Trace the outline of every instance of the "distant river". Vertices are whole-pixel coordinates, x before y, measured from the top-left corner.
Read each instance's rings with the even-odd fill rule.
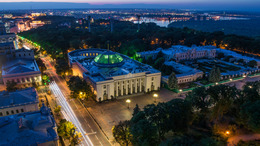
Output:
[[[147,23],[148,23],[152,22],[157,24],[159,26],[163,27],[167,27],[169,23],[169,21],[158,20],[150,18],[141,18],[140,23],[144,23],[142,22]],[[139,22],[137,21],[132,21],[137,24]]]

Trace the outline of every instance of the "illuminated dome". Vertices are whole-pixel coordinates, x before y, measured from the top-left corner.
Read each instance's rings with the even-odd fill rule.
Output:
[[[120,66],[124,64],[124,59],[118,54],[114,52],[111,51],[107,51],[103,53],[98,55],[99,56],[96,56],[94,60],[94,64],[99,67],[115,67]]]

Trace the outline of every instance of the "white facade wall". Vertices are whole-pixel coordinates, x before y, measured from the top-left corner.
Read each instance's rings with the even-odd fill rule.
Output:
[[[122,76],[115,77],[113,80],[104,81],[100,82],[94,83],[91,84],[96,86],[92,89],[94,89],[96,94],[96,99],[97,101],[101,101],[118,97],[130,95],[138,93],[144,93],[152,91],[159,90],[160,89],[161,81],[161,73],[151,74],[146,75],[145,73],[137,73],[136,75],[134,74],[130,74]]]
[[[42,83],[41,74],[40,72],[36,74],[33,74],[35,73],[29,74],[27,73],[23,75],[24,74],[17,74],[17,76],[13,75],[9,77],[7,76],[3,76],[3,80],[5,86],[9,80],[10,82],[13,81],[17,83],[17,85],[26,85],[30,86],[33,82],[33,81],[38,84],[41,85]]]

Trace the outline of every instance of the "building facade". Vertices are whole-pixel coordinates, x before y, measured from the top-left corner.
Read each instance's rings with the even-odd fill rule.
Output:
[[[138,52],[137,55],[143,58],[148,59],[146,58],[151,57],[154,59],[156,58],[158,53],[161,51],[163,54],[165,59],[168,60],[174,60],[178,62],[178,61],[185,60],[192,60],[202,58],[215,58],[216,56],[216,48],[213,46],[194,46],[190,47],[179,45],[175,45],[177,46],[172,46],[172,48],[166,49],[159,48],[155,50],[152,51]]]
[[[198,79],[202,78],[204,73],[201,71],[197,69],[192,68],[188,66],[186,66],[182,64],[172,61],[167,61],[166,60],[165,65],[173,67],[176,72],[178,72],[178,74],[176,74],[176,77],[178,81],[178,84],[180,84],[196,81]],[[168,83],[168,80],[169,76],[162,76],[162,80],[164,83]]]
[[[7,116],[21,113],[28,112],[38,111],[39,109],[39,102],[38,95],[37,91],[33,88],[29,88],[22,90],[18,90],[14,92],[10,92],[4,91],[0,92],[0,117],[5,116]]]
[[[152,91],[159,90],[161,82],[161,72],[155,69],[148,65],[143,64],[128,57],[127,56],[110,51],[108,51],[101,49],[84,49],[82,50],[77,50],[73,51],[68,54],[70,65],[73,69],[73,74],[81,76],[88,81],[91,85],[96,96],[96,100],[99,101],[107,100],[124,96],[136,94],[141,94]]]
[[[5,85],[6,85],[8,81],[11,82],[13,81],[17,83],[18,86],[27,87],[31,87],[33,83],[35,83],[39,85],[41,85],[41,73],[35,60],[27,59],[15,59],[5,63],[2,68],[2,79]]]

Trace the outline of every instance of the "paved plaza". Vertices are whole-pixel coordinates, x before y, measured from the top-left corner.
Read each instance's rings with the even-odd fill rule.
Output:
[[[87,103],[88,105],[87,104],[88,109],[92,114],[98,123],[109,138],[111,140],[113,139],[112,132],[111,128],[119,122],[119,121],[130,120],[132,116],[134,106],[135,107],[137,103],[141,109],[145,106],[149,104],[151,104],[155,102],[166,102],[176,98],[181,98],[179,94],[175,93],[164,88],[162,88],[161,91],[157,92],[140,95],[129,97],[130,98],[127,97],[113,101],[109,101],[101,103]],[[128,110],[128,105],[126,102],[127,98],[131,100],[131,103],[129,104],[129,108]],[[154,93],[158,94],[158,98],[156,100],[153,96]]]

